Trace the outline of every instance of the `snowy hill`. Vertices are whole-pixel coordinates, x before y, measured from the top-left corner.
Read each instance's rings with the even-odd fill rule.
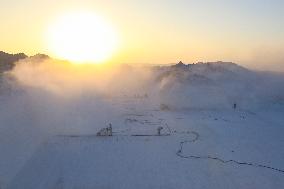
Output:
[[[189,108],[230,109],[235,102],[239,107],[244,109],[259,108],[272,103],[283,103],[284,91],[279,84],[280,81],[284,81],[284,76],[277,76],[272,73],[269,75],[246,69],[233,63],[219,62],[214,63],[199,63],[182,66],[172,66],[166,71],[160,74],[157,80],[161,86],[162,96],[173,106]],[[175,99],[178,101],[172,101],[169,99]],[[178,98],[173,98],[175,96]]]

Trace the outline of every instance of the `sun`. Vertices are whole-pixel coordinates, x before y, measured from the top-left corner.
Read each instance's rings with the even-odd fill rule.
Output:
[[[62,15],[58,18],[51,24],[49,26],[47,30],[47,42],[48,48],[51,53],[58,58],[62,59],[66,59],[76,63],[102,63],[108,60],[113,54],[117,48],[118,44],[118,39],[117,34],[112,26],[107,22],[92,12],[84,11],[79,12],[74,12]]]

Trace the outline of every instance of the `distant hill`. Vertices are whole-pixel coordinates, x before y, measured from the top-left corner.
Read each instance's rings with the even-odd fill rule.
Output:
[[[9,70],[13,68],[15,62],[16,62],[21,59],[27,58],[28,56],[23,53],[14,54],[10,54],[2,51],[0,51],[0,72],[8,71]]]

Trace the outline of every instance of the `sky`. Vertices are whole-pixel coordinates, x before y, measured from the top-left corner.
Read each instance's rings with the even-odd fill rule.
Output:
[[[90,10],[104,18],[113,25],[120,37],[119,47],[113,56],[111,61],[122,63],[148,63],[157,64],[178,62],[180,60],[187,63],[202,61],[232,61],[248,67],[269,70],[284,71],[284,0],[160,0],[91,0],[20,0],[0,0],[1,33],[0,38],[0,50],[12,53],[23,52],[29,55],[44,53],[52,55],[45,43],[44,35],[50,22],[67,11]]]

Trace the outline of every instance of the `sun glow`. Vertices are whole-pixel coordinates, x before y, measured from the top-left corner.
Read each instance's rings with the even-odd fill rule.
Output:
[[[66,14],[57,19],[54,23],[49,26],[47,34],[47,42],[49,50],[58,58],[62,59],[66,59],[76,63],[93,63],[98,64],[107,61],[112,56],[118,45],[118,39],[117,34],[113,28],[104,20],[91,12],[77,12],[73,13]]]

